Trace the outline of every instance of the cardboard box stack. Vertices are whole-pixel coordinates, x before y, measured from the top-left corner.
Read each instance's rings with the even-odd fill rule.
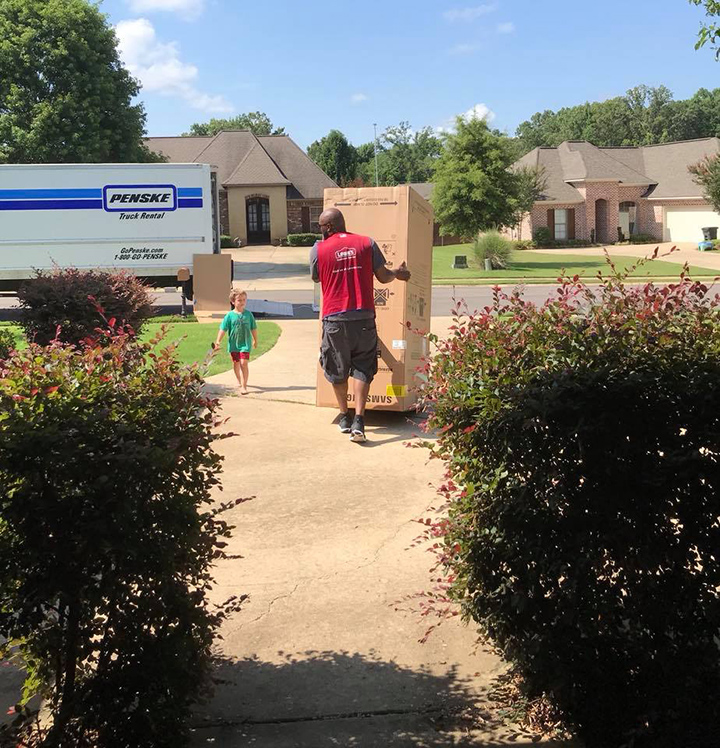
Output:
[[[325,189],[324,208],[336,207],[345,215],[347,231],[372,237],[380,247],[391,269],[405,261],[412,275],[409,282],[394,281],[386,286],[375,281],[374,292],[379,343],[378,358],[378,372],[370,388],[367,408],[376,410],[405,411],[412,409],[416,402],[416,370],[427,353],[427,338],[413,331],[418,330],[429,332],[431,311],[433,212],[430,204],[409,186],[370,188]],[[336,400],[331,386],[318,365],[316,404],[322,407],[336,407]],[[351,408],[354,400],[351,379],[348,394]]]

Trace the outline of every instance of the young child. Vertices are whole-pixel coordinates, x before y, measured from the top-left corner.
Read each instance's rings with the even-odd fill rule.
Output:
[[[247,386],[248,382],[250,349],[257,348],[257,324],[252,313],[245,309],[248,294],[244,291],[233,290],[229,297],[234,309],[226,314],[221,324],[213,349],[217,352],[224,334],[228,333],[228,351],[232,358],[234,372],[241,388],[241,394],[248,394]]]

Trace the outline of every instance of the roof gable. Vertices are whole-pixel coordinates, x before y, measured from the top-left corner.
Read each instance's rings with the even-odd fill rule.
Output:
[[[296,189],[299,197],[309,199],[323,197],[324,189],[339,187],[336,183],[310,159],[308,155],[288,136],[260,136],[258,139],[261,145]]]
[[[145,139],[150,150],[164,154],[173,163],[208,163],[217,169],[219,182],[224,186],[238,186],[269,185],[290,186],[294,191],[293,197],[308,198],[322,198],[324,189],[338,187],[288,136],[255,136],[251,131],[221,131],[214,136],[162,137]]]
[[[547,179],[547,188],[543,200],[558,202],[581,202],[583,198],[571,183],[598,180],[608,180],[628,184],[648,185],[651,198],[700,198],[702,191],[687,168],[707,156],[720,154],[720,139],[714,137],[701,139],[638,147],[598,148],[584,141],[565,141],[556,148],[544,147],[536,148],[514,163],[513,168],[540,166],[544,168]]]

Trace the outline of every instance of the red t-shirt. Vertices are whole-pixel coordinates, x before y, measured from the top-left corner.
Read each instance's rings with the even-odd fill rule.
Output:
[[[335,234],[317,244],[317,267],[323,295],[322,317],[351,311],[360,310],[374,311],[374,301],[373,282],[374,272],[373,241],[368,237],[345,232]]]

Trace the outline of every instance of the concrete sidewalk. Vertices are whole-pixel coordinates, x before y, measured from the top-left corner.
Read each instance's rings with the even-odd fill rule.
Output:
[[[356,445],[336,429],[334,411],[313,406],[318,344],[317,321],[292,320],[281,323],[283,332],[275,348],[250,365],[251,395],[223,397],[223,409],[237,437],[217,443],[225,459],[222,500],[256,497],[225,515],[237,528],[227,550],[243,557],[225,561],[217,570],[214,598],[219,601],[233,595],[250,594],[244,610],[228,621],[223,630],[221,682],[213,699],[197,711],[193,746],[276,748],[320,748],[326,746],[471,746],[530,745],[530,738],[511,739],[511,731],[502,725],[487,693],[504,666],[494,654],[476,646],[474,631],[455,618],[447,621],[422,645],[419,640],[434,621],[410,610],[418,601],[406,599],[432,588],[429,569],[432,559],[424,546],[411,548],[422,527],[416,522],[436,500],[435,486],[443,479],[442,464],[429,462],[426,450],[405,445],[420,433],[417,419],[398,414],[367,414],[368,444]],[[226,374],[211,378],[210,386],[218,395],[235,393]]]

